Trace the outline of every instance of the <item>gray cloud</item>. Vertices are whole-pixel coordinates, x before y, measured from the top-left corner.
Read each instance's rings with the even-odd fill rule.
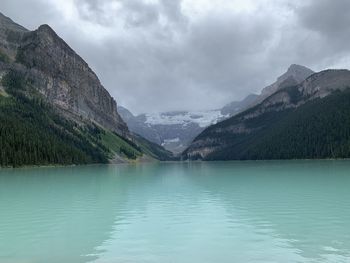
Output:
[[[127,1],[114,0],[110,1],[100,0],[75,0],[75,3],[78,8],[78,12],[81,18],[88,21],[98,23],[104,26],[113,26],[113,21],[116,19],[120,19],[124,20],[125,25],[130,26],[146,26],[154,23],[158,20],[159,14],[158,6],[154,4],[149,4],[142,1],[131,0]],[[118,10],[111,10],[111,6],[115,5],[119,6]]]
[[[228,8],[216,8],[199,15],[184,10],[184,2],[189,0],[67,0],[67,7],[74,14],[67,18],[63,10],[53,2],[37,0],[26,1],[12,0],[4,0],[0,10],[25,26],[33,29],[41,23],[49,23],[91,66],[98,74],[102,82],[119,103],[136,112],[219,108],[229,101],[241,98],[252,92],[258,92],[266,85],[270,83],[292,63],[298,63],[319,70],[330,67],[348,67],[350,63],[350,48],[347,44],[350,39],[349,16],[350,2],[346,0],[270,1],[252,1],[258,8],[248,11],[239,11]],[[17,9],[19,2],[25,5],[25,9]]]
[[[181,0],[163,0],[157,3],[153,3],[148,1],[142,0],[74,0],[81,18],[91,22],[92,21],[105,26],[113,26],[113,23],[116,19],[124,22],[125,26],[130,27],[146,27],[157,24],[159,23],[161,19],[165,19],[168,24],[175,25],[186,20],[181,11]]]
[[[350,1],[346,0],[337,0],[333,1],[325,0],[311,0],[309,4],[299,10],[298,14],[302,25],[307,28],[318,34],[318,35],[322,40],[321,44],[326,45],[330,49],[337,49],[337,51],[344,51],[348,52],[350,48],[348,44],[350,39],[350,18],[349,14],[350,8]]]

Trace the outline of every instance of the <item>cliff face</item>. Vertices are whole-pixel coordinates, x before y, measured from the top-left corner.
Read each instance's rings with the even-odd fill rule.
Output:
[[[115,101],[101,84],[98,78],[85,61],[79,56],[47,25],[42,25],[37,30],[25,34],[18,49],[17,57],[17,61],[26,66],[31,71],[34,76],[35,85],[44,96],[53,104],[69,115],[78,116],[92,120],[98,123],[104,127],[112,130],[124,136],[128,133],[127,127],[118,114],[116,109],[117,105]]]
[[[28,31],[22,27],[14,23],[8,18],[2,15],[0,17],[0,50],[6,57],[6,63],[1,65],[0,69],[6,70],[10,68],[15,68],[23,73],[32,82],[32,86],[36,88],[47,100],[51,104],[61,112],[66,117],[79,121],[86,119],[90,120],[125,137],[129,137],[129,132],[127,126],[117,112],[117,106],[116,102],[102,85],[96,75],[82,58],[78,55],[47,25],[43,25],[34,31]]]

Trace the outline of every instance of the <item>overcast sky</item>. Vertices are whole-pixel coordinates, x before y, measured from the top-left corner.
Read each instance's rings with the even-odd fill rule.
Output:
[[[125,106],[135,113],[177,110],[194,110],[219,108],[229,101],[241,99],[250,93],[257,93],[265,86],[271,83],[293,63],[305,65],[316,71],[328,68],[350,68],[350,0],[141,0],[1,0],[0,11],[22,25],[32,30],[45,23],[50,25],[62,38],[86,60],[99,77],[102,83],[116,99],[118,104]]]

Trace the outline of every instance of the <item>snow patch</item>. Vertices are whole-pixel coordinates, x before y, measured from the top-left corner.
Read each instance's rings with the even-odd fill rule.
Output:
[[[183,112],[174,112],[164,113],[146,114],[146,124],[155,125],[183,125],[185,126],[191,123],[197,123],[200,127],[204,128],[210,125],[215,124],[220,120],[229,116],[223,115],[220,110],[213,110],[211,111],[205,111]]]
[[[180,138],[176,138],[172,139],[165,139],[161,145],[163,146],[171,143],[179,143],[180,142]]]

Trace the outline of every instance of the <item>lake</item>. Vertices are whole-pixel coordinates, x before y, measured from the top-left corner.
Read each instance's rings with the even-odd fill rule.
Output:
[[[158,263],[257,262],[350,262],[350,161],[286,161],[250,162],[178,163],[127,165],[84,166],[78,167],[6,169],[0,170],[0,262],[61,263],[87,262]]]

